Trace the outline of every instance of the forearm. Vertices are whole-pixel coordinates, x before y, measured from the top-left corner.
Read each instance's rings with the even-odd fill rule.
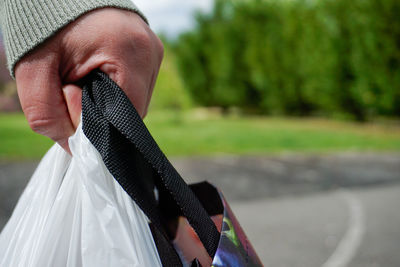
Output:
[[[57,32],[62,28],[82,15],[92,10],[105,7],[113,7],[130,10],[136,12],[145,19],[134,4],[129,0],[27,0],[1,0],[1,25],[7,57],[8,67],[12,76],[14,76],[14,68],[17,62],[26,54],[42,43]]]

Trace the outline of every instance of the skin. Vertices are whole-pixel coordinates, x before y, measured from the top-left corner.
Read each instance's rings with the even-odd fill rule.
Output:
[[[74,132],[80,121],[81,105],[81,89],[74,84],[97,67],[108,74],[125,92],[143,119],[146,114],[163,56],[163,46],[160,40],[151,30],[141,17],[132,12],[113,8],[105,8],[89,12],[70,24],[22,58],[15,67],[15,73],[19,98],[24,112],[28,122],[33,131],[49,137],[61,145],[69,153],[68,139]]]

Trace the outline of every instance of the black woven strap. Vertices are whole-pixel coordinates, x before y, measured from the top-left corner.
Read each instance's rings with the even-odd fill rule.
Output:
[[[161,212],[153,196],[154,181],[150,179],[160,179],[161,183],[170,194],[199,237],[210,256],[214,258],[218,245],[220,235],[214,224],[197,198],[162,152],[150,134],[136,110],[122,90],[105,74],[97,70],[87,76],[84,82],[82,102],[83,130],[85,134],[102,156],[103,160],[109,171],[146,214],[156,227],[161,227],[164,218],[160,217]]]

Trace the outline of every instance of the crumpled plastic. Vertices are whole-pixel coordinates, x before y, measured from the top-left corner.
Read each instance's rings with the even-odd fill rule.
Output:
[[[72,157],[56,144],[49,150],[40,163],[20,199],[10,219],[0,235],[0,267],[59,267],[64,266],[68,267],[135,266],[161,266],[161,262],[156,249],[148,223],[147,217],[125,192],[108,171],[99,154],[84,134],[80,125],[75,134],[69,140]]]

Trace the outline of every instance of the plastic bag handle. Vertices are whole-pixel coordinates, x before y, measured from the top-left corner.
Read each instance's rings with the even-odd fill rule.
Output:
[[[102,156],[104,162],[110,172],[114,176],[124,189],[136,202],[150,219],[155,221],[158,227],[160,219],[155,205],[149,205],[135,188],[140,180],[131,178],[132,172],[126,171],[135,160],[142,160],[141,156],[157,173],[159,178],[195,231],[212,259],[218,248],[220,234],[200,202],[186,183],[168,160],[152,137],[136,110],[120,87],[103,72],[95,70],[83,80],[82,113],[84,133]],[[133,155],[131,159],[124,158],[125,154],[133,153],[125,147],[132,144],[139,155]]]

